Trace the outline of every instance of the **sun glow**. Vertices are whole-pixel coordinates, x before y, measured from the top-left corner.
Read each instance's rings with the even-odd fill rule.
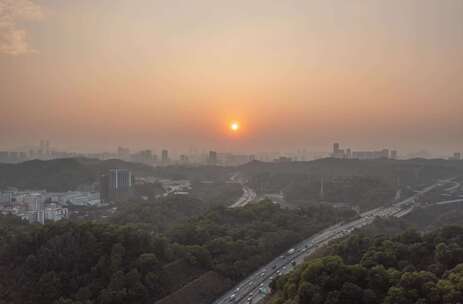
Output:
[[[239,122],[233,121],[235,122],[231,122],[230,125],[230,130],[234,132],[236,132],[240,129],[240,125]]]

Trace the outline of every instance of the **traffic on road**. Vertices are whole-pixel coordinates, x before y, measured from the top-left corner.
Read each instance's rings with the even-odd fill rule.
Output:
[[[330,227],[297,244],[286,252],[252,274],[238,284],[231,290],[212,303],[215,304],[223,304],[227,303],[242,304],[252,304],[259,303],[270,291],[270,283],[278,276],[289,273],[294,267],[304,262],[305,258],[321,247],[336,239],[346,236],[354,230],[362,227],[371,223],[375,217],[401,217],[407,214],[413,210],[416,199],[420,196],[440,186],[452,181],[452,179],[438,181],[438,182],[415,193],[414,195],[389,207],[382,207],[367,211],[359,215],[359,218],[348,223],[340,223]]]

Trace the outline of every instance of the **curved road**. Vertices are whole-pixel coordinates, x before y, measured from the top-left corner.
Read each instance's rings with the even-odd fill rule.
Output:
[[[229,207],[231,208],[242,207],[246,205],[252,201],[255,200],[257,196],[255,192],[250,188],[242,184],[243,191],[243,195],[233,204]]]
[[[238,183],[242,186],[243,193],[242,195],[236,202],[229,206],[229,208],[232,208],[243,207],[249,203],[255,200],[257,196],[256,192],[249,187],[245,185],[245,180],[241,178],[240,179],[239,173],[235,173],[230,179],[231,182]]]

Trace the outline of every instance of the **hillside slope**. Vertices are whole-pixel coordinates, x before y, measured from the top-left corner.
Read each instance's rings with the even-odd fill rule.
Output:
[[[77,189],[80,185],[91,184],[97,181],[100,174],[112,168],[123,168],[130,169],[136,175],[148,175],[153,172],[153,168],[142,164],[132,163],[114,159],[101,161],[96,159],[76,158],[69,158],[67,159],[59,159],[47,161],[35,160],[25,162],[17,164],[0,164],[0,189],[8,187],[15,187],[21,189],[44,189],[48,191],[53,191],[62,192]]]

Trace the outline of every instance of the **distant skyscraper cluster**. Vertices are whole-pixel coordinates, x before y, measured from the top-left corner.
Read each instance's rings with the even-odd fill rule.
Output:
[[[27,151],[0,151],[0,162],[7,163],[13,163],[25,161],[31,159],[42,159],[46,160],[51,158],[52,154],[50,143],[48,140],[40,140],[39,146],[26,152]]]
[[[20,151],[0,151],[0,163],[16,163],[35,159],[44,160],[48,160],[52,159],[73,157],[80,156],[77,153],[59,152],[52,149],[51,145],[49,140],[40,140],[39,145],[34,147],[30,149],[23,149]]]
[[[47,140],[42,140],[41,139],[40,144],[39,154],[48,156],[50,153],[50,142]]]
[[[452,160],[456,160],[460,161],[462,159],[461,156],[462,155],[461,152],[455,152],[453,156],[448,159]]]
[[[192,149],[188,154],[172,155],[168,149],[164,149],[160,151],[159,158],[156,153],[149,149],[133,152],[127,147],[119,146],[115,152],[86,153],[68,152],[63,152],[52,149],[51,145],[49,140],[40,140],[39,145],[25,151],[0,151],[0,163],[17,163],[35,159],[46,160],[65,158],[82,157],[93,158],[102,160],[113,159],[118,159],[126,161],[141,163],[148,165],[152,165],[163,166],[180,164],[181,165],[241,165],[257,158],[253,155],[228,153],[220,153],[216,151],[204,151],[200,152]]]
[[[183,165],[206,165],[235,166],[244,164],[254,160],[272,162],[306,161],[328,157],[340,159],[357,159],[361,160],[376,159],[398,159],[398,154],[396,150],[385,149],[372,151],[354,151],[349,148],[341,148],[340,143],[334,143],[331,152],[322,151],[318,152],[310,151],[304,148],[296,151],[278,152],[262,152],[254,154],[225,153],[214,150],[199,150],[190,148],[188,153],[178,154],[167,149],[163,149],[156,154],[153,150],[147,149],[133,152],[127,147],[119,146],[116,151],[112,152],[83,153],[58,151],[52,148],[49,140],[40,140],[39,145],[19,151],[0,151],[0,163],[17,163],[35,159],[46,160],[65,158],[83,157],[103,160],[112,159],[117,159],[149,165],[156,166]],[[421,153],[410,154],[401,157],[408,158],[429,158],[433,156],[429,153],[419,152]],[[456,152],[450,157],[448,157],[449,160],[461,160],[461,152]],[[448,156],[440,156],[442,159]]]
[[[40,140],[39,147],[36,149],[31,149],[29,152],[29,158],[34,159],[40,159],[47,160],[51,158],[53,154],[51,148],[50,141],[48,140]]]
[[[397,151],[395,150],[384,149],[376,151],[351,151],[351,148],[345,149],[341,149],[339,143],[333,143],[333,150],[331,154],[331,157],[339,159],[356,159],[361,160],[384,159],[397,159],[398,155]]]

